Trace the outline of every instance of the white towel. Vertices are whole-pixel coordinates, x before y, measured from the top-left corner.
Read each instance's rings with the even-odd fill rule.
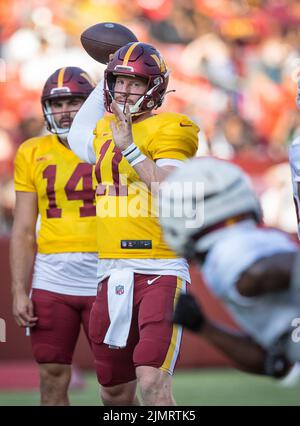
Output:
[[[126,347],[129,332],[131,323],[133,303],[134,274],[132,270],[128,270],[115,270],[112,272],[108,281],[108,308],[110,320],[110,325],[105,336],[104,341],[107,344],[112,347],[121,348]]]

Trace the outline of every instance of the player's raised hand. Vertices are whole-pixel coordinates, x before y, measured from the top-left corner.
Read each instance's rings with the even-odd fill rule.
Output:
[[[15,319],[17,323],[20,327],[35,327],[38,317],[34,316],[33,304],[30,298],[24,293],[18,293],[14,295],[13,302],[13,314]]]
[[[128,104],[126,104],[124,113],[120,108],[114,99],[111,104],[111,108],[116,118],[116,122],[111,121],[110,125],[112,132],[115,145],[122,151],[126,149],[130,145],[133,143],[132,128],[132,121],[131,117],[130,108]]]
[[[201,308],[198,304],[193,296],[188,294],[182,294],[179,298],[177,303],[173,317],[173,323],[181,325],[192,331],[197,332],[201,331],[204,325],[206,320],[204,315],[202,312]]]

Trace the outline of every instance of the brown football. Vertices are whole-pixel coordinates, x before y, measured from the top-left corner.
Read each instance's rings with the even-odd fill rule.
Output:
[[[118,23],[108,22],[102,22],[94,25],[86,29],[81,35],[81,41],[82,45],[88,54],[97,61],[104,64],[108,63],[109,59],[109,55],[128,43],[133,42],[137,42],[138,40],[134,33],[126,27]]]

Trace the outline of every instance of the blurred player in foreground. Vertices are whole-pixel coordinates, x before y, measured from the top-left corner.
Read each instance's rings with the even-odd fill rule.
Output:
[[[289,147],[289,161],[291,169],[292,182],[293,194],[296,211],[296,215],[298,227],[298,236],[300,239],[300,213],[299,215],[300,209],[300,136],[298,136]],[[296,101],[299,109],[300,109],[300,78],[298,81],[298,92]]]
[[[184,115],[172,113],[154,114],[154,110],[162,104],[168,87],[169,72],[160,54],[154,47],[144,43],[130,43],[117,51],[106,68],[104,82],[105,108],[111,114],[96,122],[101,116],[101,91],[93,92],[77,115],[68,138],[72,149],[83,159],[96,164],[96,174],[99,184],[96,191],[99,253],[99,265],[98,269],[99,289],[91,314],[90,331],[103,403],[107,405],[132,405],[138,403],[135,396],[137,382],[140,388],[144,405],[171,405],[175,403],[172,394],[172,375],[177,361],[181,340],[181,327],[175,326],[165,320],[173,313],[175,299],[190,280],[186,259],[179,258],[164,244],[153,204],[152,192],[168,174],[196,152],[198,143],[198,127]],[[77,135],[88,130],[84,145],[79,142]]]
[[[297,245],[284,233],[278,230],[261,227],[262,215],[260,205],[244,173],[234,165],[212,158],[192,160],[171,175],[161,189],[161,222],[166,240],[170,246],[179,254],[195,260],[199,265],[205,281],[209,288],[225,305],[237,323],[246,334],[235,333],[209,320],[191,295],[182,295],[179,299],[174,316],[174,322],[182,325],[199,334],[227,355],[242,369],[249,372],[277,377],[284,376],[293,363],[300,360],[299,326],[300,322],[300,258]],[[182,206],[184,214],[177,214]]]
[[[76,67],[65,67],[57,70],[50,76],[45,84],[41,98],[43,111],[47,127],[51,134],[26,140],[19,148],[15,161],[15,178],[16,204],[10,251],[12,279],[13,311],[18,326],[29,327],[34,357],[40,368],[41,405],[68,405],[68,388],[71,376],[71,366],[74,349],[82,324],[87,336],[90,311],[95,298],[97,286],[96,275],[97,266],[96,221],[96,210],[94,202],[96,184],[93,180],[93,165],[83,163],[69,148],[67,137],[73,118],[94,87],[87,73]],[[36,241],[37,245],[31,297],[29,293],[30,274],[33,265]],[[36,237],[36,227],[37,217],[39,223]]]
[[[297,137],[289,147],[289,160],[291,171],[292,182],[293,196],[296,212],[295,218],[297,221],[297,226],[298,236],[300,239],[300,218],[299,214],[300,208],[300,137]],[[300,365],[298,362],[297,364],[289,376],[285,379],[286,380],[282,383],[287,385],[299,382],[300,378]],[[300,80],[298,80],[298,90],[296,102],[299,109],[300,109]]]

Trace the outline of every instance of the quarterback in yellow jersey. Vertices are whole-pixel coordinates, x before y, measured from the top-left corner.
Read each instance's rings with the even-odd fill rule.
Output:
[[[137,172],[115,146],[110,126],[114,120],[111,115],[99,121],[96,128],[96,137],[94,141],[94,147],[95,153],[100,153],[95,172],[100,185],[97,189],[97,218],[101,235],[98,239],[98,250],[101,258],[175,258],[176,256],[166,245],[162,237],[160,227],[155,214],[155,200],[152,200],[152,193],[148,189],[148,183],[155,192],[155,176],[150,176],[149,181],[143,182]],[[166,164],[177,165],[177,161],[182,161],[194,155],[197,149],[197,127],[182,114],[162,113],[134,123],[132,129],[133,139],[141,153],[154,162],[161,160],[163,165],[166,159],[168,159]],[[145,249],[139,246],[130,246],[130,240],[139,240],[152,241]],[[121,77],[117,77],[118,82]]]
[[[159,52],[153,46],[143,43],[130,43],[117,51],[106,68],[104,79],[104,101],[107,111],[114,114],[103,118],[94,125],[94,141],[89,137],[85,152],[76,140],[76,129],[82,127],[85,117],[89,123],[88,107],[92,105],[93,92],[80,110],[73,124],[68,138],[71,148],[80,156],[88,161],[96,163],[95,172],[98,183],[96,192],[98,243],[99,254],[98,271],[99,286],[96,301],[92,308],[89,331],[96,363],[98,380],[102,387],[101,394],[104,405],[137,405],[136,384],[140,388],[143,405],[175,405],[171,389],[172,375],[178,356],[183,329],[170,323],[176,299],[190,280],[186,259],[177,258],[165,243],[156,217],[155,194],[161,181],[176,167],[180,166],[184,160],[195,155],[198,143],[198,127],[184,115],[168,113],[154,114],[153,110],[162,104],[168,85],[169,73]]]
[[[97,264],[95,189],[96,185],[92,165],[84,163],[68,148],[67,136],[72,120],[83,102],[94,88],[89,77],[82,69],[75,67],[66,67],[56,71],[47,79],[42,96],[42,106],[48,129],[52,134],[27,140],[19,147],[15,161],[15,177],[16,207],[11,242],[11,261],[13,304],[13,312],[18,326],[29,327],[34,357],[40,368],[42,405],[68,405],[68,387],[70,382],[72,357],[80,329],[81,323],[88,337],[88,325],[91,306],[95,299],[97,284],[96,274]],[[31,296],[28,295],[29,279],[35,253],[35,241],[37,245],[37,252],[35,260]]]

